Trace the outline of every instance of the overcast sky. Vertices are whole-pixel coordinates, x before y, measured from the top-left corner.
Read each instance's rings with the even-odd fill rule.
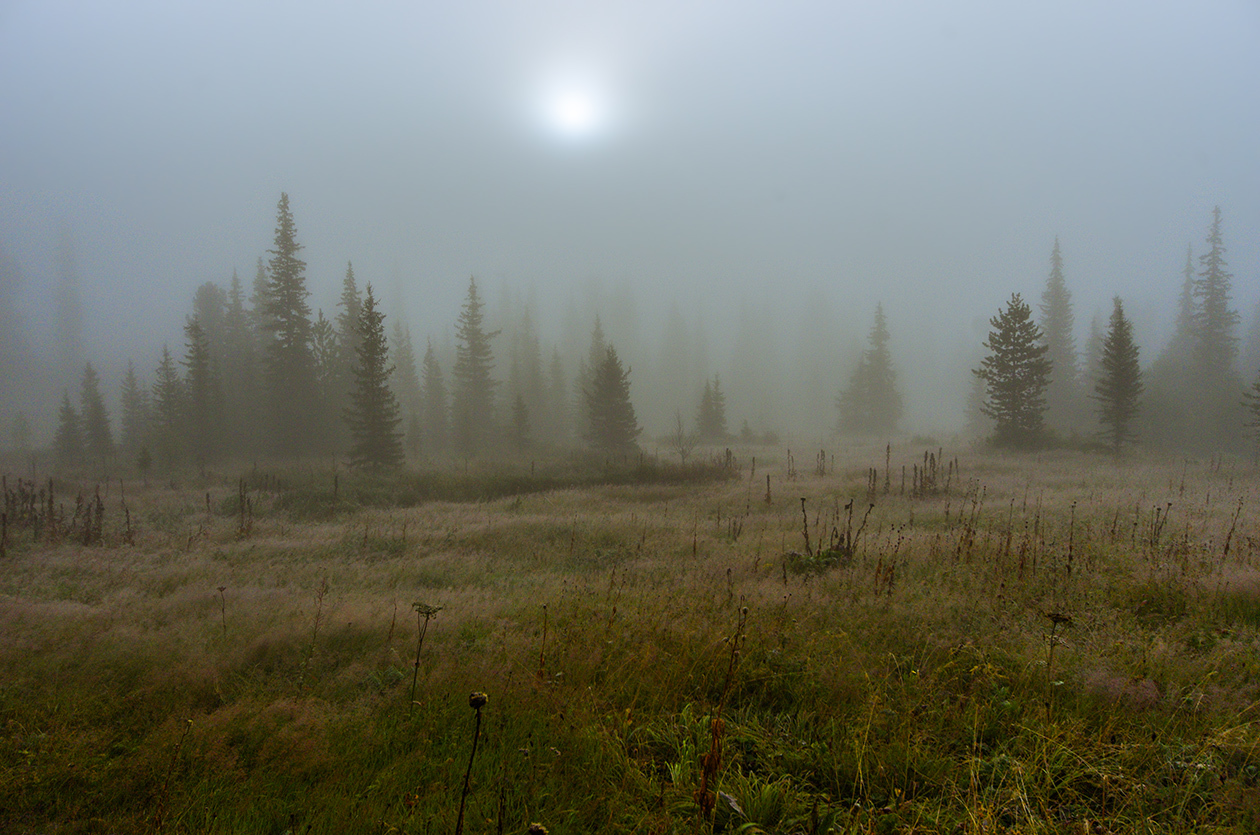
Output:
[[[819,297],[864,334],[876,301],[883,301],[894,332],[932,330],[940,340],[967,342],[1013,291],[1040,295],[1055,235],[1060,238],[1080,329],[1119,292],[1141,333],[1164,335],[1188,242],[1200,248],[1215,204],[1222,206],[1236,301],[1246,322],[1260,296],[1260,7],[1254,0],[819,2],[245,2],[0,0],[0,245],[22,265],[28,321],[48,321],[39,303],[55,277],[54,230],[64,222],[76,242],[90,335],[100,351],[135,352],[178,337],[195,286],[251,271],[270,244],[279,193],[289,192],[317,306],[332,307],[346,260],[390,302],[402,300],[420,332],[450,327],[472,273],[491,287],[506,282],[554,300],[593,280],[633,287],[643,313],[711,306],[713,321],[739,304],[777,305],[790,324],[803,300]]]

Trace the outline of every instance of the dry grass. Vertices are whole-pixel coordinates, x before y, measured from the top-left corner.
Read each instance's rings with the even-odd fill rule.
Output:
[[[900,489],[900,465],[920,463],[923,449],[893,447],[886,493],[884,447],[838,450],[823,474],[764,463],[730,480],[705,483],[622,483],[398,507],[353,504],[313,515],[296,496],[320,474],[280,473],[287,491],[254,487],[251,527],[240,526],[237,478],[210,479],[178,489],[126,483],[134,544],[124,541],[119,490],[108,497],[101,545],[11,530],[0,590],[0,829],[7,831],[151,831],[160,804],[162,831],[451,831],[469,751],[467,693],[491,694],[468,799],[467,831],[520,831],[537,819],[552,832],[692,832],[701,780],[721,793],[708,827],[749,832],[1195,831],[1260,829],[1255,706],[1260,699],[1260,475],[1238,462],[1120,460],[1066,452],[1021,456],[959,450],[950,489],[913,497]],[[416,637],[413,601],[441,607],[424,640],[414,712],[407,712]],[[827,553],[851,500],[868,523],[851,554]],[[721,770],[706,776],[702,758],[712,745],[712,709],[725,702]],[[726,643],[744,606],[750,611],[737,667]],[[774,503],[763,501],[769,471]]]

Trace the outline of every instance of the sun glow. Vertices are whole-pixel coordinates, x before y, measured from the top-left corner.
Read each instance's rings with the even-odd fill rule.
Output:
[[[598,127],[600,119],[599,109],[593,97],[588,93],[580,91],[566,91],[555,95],[549,106],[549,116],[554,127],[562,134],[575,137],[589,134]]]

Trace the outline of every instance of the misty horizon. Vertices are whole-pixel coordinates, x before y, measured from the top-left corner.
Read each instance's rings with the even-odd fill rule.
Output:
[[[313,308],[332,316],[347,261],[376,289],[389,319],[406,321],[414,341],[448,347],[469,276],[480,282],[492,318],[531,298],[543,347],[580,357],[596,313],[629,366],[647,433],[660,434],[676,408],[690,417],[695,401],[663,402],[664,338],[680,316],[695,346],[691,388],[716,372],[727,382],[732,420],[813,439],[835,424],[835,399],[864,346],[877,303],[886,311],[910,432],[951,432],[961,427],[967,382],[992,318],[1013,292],[1039,300],[1056,236],[1062,246],[1079,347],[1117,294],[1123,298],[1147,366],[1170,338],[1187,245],[1200,255],[1213,207],[1220,204],[1242,338],[1260,301],[1260,49],[1260,11],[1247,4],[1014,7],[977,2],[946,11],[909,4],[866,10],[801,3],[772,12],[751,6],[612,7],[597,11],[555,2],[528,12],[495,3],[440,10],[388,5],[357,12],[269,5],[248,22],[233,5],[198,13],[152,4],[12,4],[0,13],[0,185],[0,247],[10,266],[6,320],[47,358],[59,284],[71,268],[81,290],[83,355],[100,369],[111,408],[128,359],[148,379],[164,342],[177,350],[195,289],[209,280],[225,288],[234,269],[246,283],[270,246],[279,192],[291,195]],[[749,333],[776,387],[752,404],[735,369]],[[48,436],[57,399],[42,391],[15,398]]]

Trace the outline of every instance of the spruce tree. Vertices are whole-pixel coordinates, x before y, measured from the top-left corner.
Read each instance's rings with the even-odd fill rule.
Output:
[[[267,341],[266,368],[271,407],[273,449],[282,456],[297,456],[310,450],[315,440],[319,414],[315,367],[312,352],[312,327],[305,277],[306,263],[298,257],[302,247],[297,241],[296,229],[287,193],[282,193],[277,209],[277,220],[263,304],[263,323],[270,337]]]
[[[406,432],[406,446],[413,456],[418,456],[424,447],[423,388],[418,371],[410,329],[396,319],[392,330],[391,349],[394,360],[394,369],[389,382],[399,402]]]
[[[1207,240],[1208,251],[1199,257],[1200,269],[1194,284],[1195,307],[1193,324],[1194,346],[1192,357],[1194,412],[1194,431],[1190,442],[1197,448],[1215,450],[1230,446],[1238,440],[1237,393],[1243,384],[1236,370],[1238,313],[1231,306],[1232,276],[1227,267],[1221,227],[1221,210],[1216,206]]]
[[[114,447],[109,418],[100,389],[98,376],[91,364],[87,363],[84,368],[81,387],[80,406],[81,426],[84,450],[89,457],[98,463],[112,455]]]
[[[627,453],[637,448],[636,440],[641,431],[630,398],[629,368],[623,368],[613,346],[607,345],[603,360],[594,370],[585,395],[587,433],[586,438],[592,447],[609,453]]]
[[[494,402],[495,382],[491,376],[494,364],[490,340],[498,335],[498,331],[487,333],[484,328],[484,305],[477,290],[475,279],[471,279],[466,300],[457,321],[456,334],[456,357],[452,377],[452,428],[457,451],[465,455],[473,454],[483,449],[491,440],[495,425]]]
[[[84,447],[80,419],[71,402],[67,391],[63,393],[63,399],[59,412],[58,425],[54,439],[53,448],[57,464],[62,467],[75,467],[83,461]]]
[[[707,379],[701,395],[696,417],[697,432],[701,440],[710,443],[724,441],[728,436],[725,397],[722,391],[719,377],[716,373],[712,379]]]
[[[985,382],[985,397],[980,410],[994,421],[994,443],[1000,446],[1033,447],[1042,442],[1044,435],[1045,389],[1049,383],[1052,367],[1042,333],[1033,321],[1030,309],[1017,292],[1011,298],[1006,308],[990,320],[993,329],[984,345],[990,352],[973,373]]]
[[[1138,347],[1133,340],[1131,324],[1124,315],[1121,298],[1116,296],[1114,302],[1108,330],[1104,338],[1099,362],[1100,376],[1094,387],[1094,396],[1098,403],[1098,418],[1103,427],[1103,435],[1109,442],[1118,454],[1123,444],[1134,439],[1132,426],[1139,409],[1139,400],[1143,387]]]
[[[428,339],[422,367],[423,410],[424,446],[430,455],[443,451],[447,448],[448,442],[447,424],[448,406],[445,380],[431,341]]]
[[[152,393],[152,413],[151,428],[154,450],[160,466],[169,471],[180,462],[185,411],[184,398],[185,390],[168,347],[164,345],[161,360],[155,371]]]
[[[586,402],[586,393],[591,386],[596,369],[602,364],[606,357],[607,344],[600,317],[597,313],[595,317],[586,358],[579,361],[577,370],[573,395],[576,400],[573,412],[575,416],[575,431],[578,438],[586,438],[591,431],[587,421],[588,412]]]
[[[134,369],[134,364],[129,360],[120,395],[121,411],[121,447],[129,455],[134,455],[144,446],[149,432],[149,403],[147,394],[139,382]]]
[[[1056,236],[1051,256],[1051,269],[1039,307],[1043,337],[1054,373],[1046,392],[1046,418],[1050,426],[1060,431],[1071,430],[1080,418],[1079,364],[1074,333],[1074,317],[1070,294],[1064,278],[1062,256],[1059,241]]]
[[[1194,327],[1196,305],[1194,296],[1195,276],[1192,247],[1187,245],[1173,334],[1151,365],[1145,381],[1146,389],[1143,408],[1139,418],[1144,442],[1165,447],[1190,445],[1197,406],[1193,373]]]
[[[183,432],[183,448],[189,452],[198,466],[204,466],[221,458],[224,439],[223,428],[222,392],[217,370],[212,358],[210,344],[198,318],[188,317],[185,326],[185,355],[181,363],[185,370],[182,401],[183,418],[179,425]]]
[[[341,415],[349,404],[348,391],[342,391],[347,381],[342,372],[341,363],[341,348],[338,335],[331,322],[325,316],[320,308],[311,327],[311,353],[313,362],[318,410],[312,417],[312,442],[315,448],[324,453],[344,450],[349,440]]]
[[[220,370],[226,435],[225,453],[231,455],[255,455],[262,451],[262,436],[260,427],[263,412],[259,404],[258,357],[258,342],[252,323],[252,312],[246,305],[244,290],[239,276],[234,269],[228,292],[228,302],[224,320],[223,364]]]
[[[387,382],[393,369],[388,363],[388,347],[383,324],[384,314],[378,311],[370,282],[361,307],[358,334],[357,360],[354,370],[354,387],[351,394],[351,404],[345,415],[353,440],[350,452],[350,465],[357,468],[388,469],[401,467],[404,461],[401,433],[397,430],[401,421],[398,403]]]
[[[837,400],[840,431],[858,434],[887,433],[895,431],[903,410],[903,401],[897,385],[889,347],[890,336],[882,304],[877,304],[874,321],[868,337],[868,345],[850,379],[849,384],[840,394]]]

